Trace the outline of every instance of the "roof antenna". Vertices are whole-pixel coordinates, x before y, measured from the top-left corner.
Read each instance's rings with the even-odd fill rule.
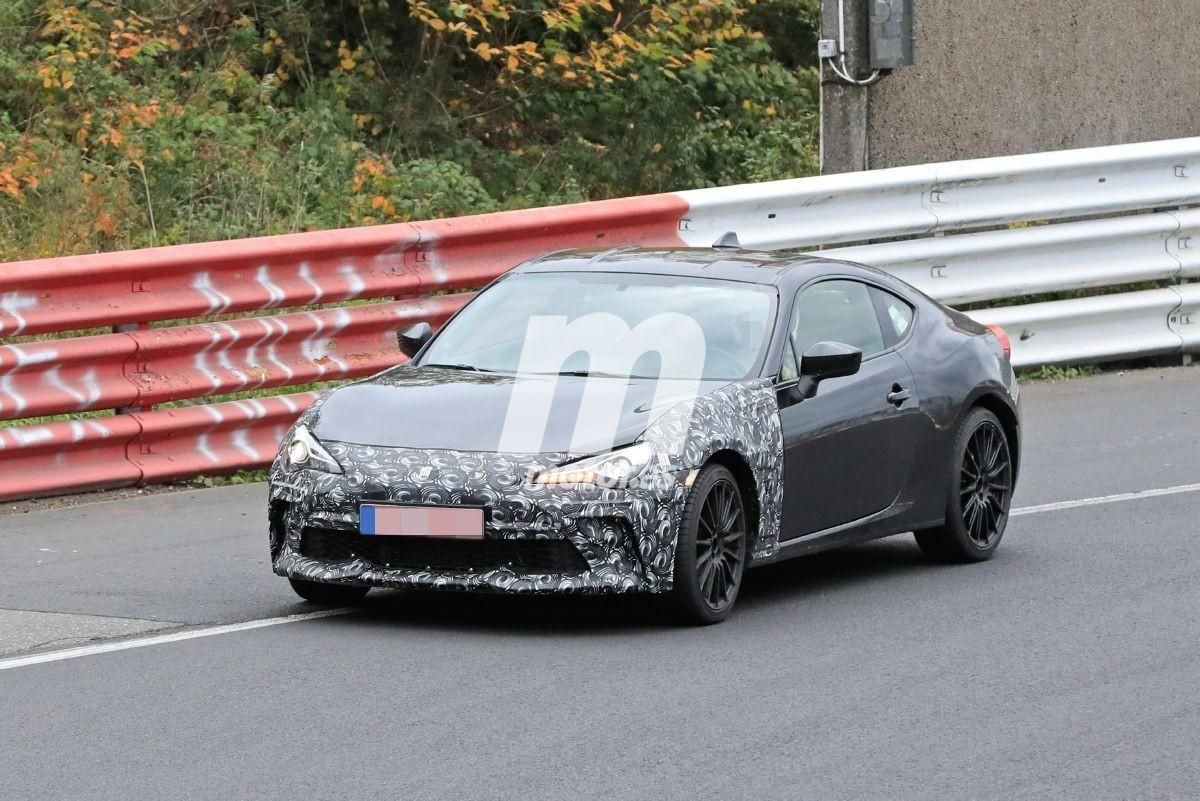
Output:
[[[735,231],[728,231],[719,238],[711,247],[715,249],[726,250],[741,250],[741,245]]]

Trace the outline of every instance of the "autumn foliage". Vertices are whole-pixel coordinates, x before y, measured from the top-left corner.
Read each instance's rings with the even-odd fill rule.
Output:
[[[816,0],[676,0],[665,2],[485,0],[477,2],[350,0],[332,4],[301,0],[273,4],[184,0],[0,0],[0,258],[9,259],[403,220],[799,175],[815,170],[815,79],[811,56]]]

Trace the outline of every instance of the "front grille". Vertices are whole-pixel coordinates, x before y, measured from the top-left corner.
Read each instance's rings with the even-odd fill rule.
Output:
[[[510,567],[518,573],[554,574],[575,574],[587,571],[590,567],[572,543],[565,540],[514,540],[488,539],[471,541],[415,537],[364,536],[355,532],[318,528],[305,528],[302,534],[301,551],[303,556],[323,561],[345,561],[356,557],[365,559],[382,568],[409,570],[485,571],[502,567]]]

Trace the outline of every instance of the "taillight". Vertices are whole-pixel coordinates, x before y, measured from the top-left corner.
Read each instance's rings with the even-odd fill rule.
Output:
[[[1001,345],[1006,358],[1011,359],[1011,343],[1009,337],[1001,326],[994,324],[986,324],[986,326],[991,332],[995,334]]]

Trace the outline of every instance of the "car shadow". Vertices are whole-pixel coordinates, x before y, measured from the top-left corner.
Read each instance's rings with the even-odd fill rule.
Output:
[[[844,547],[807,556],[802,556],[763,566],[750,572],[739,596],[739,609],[772,604],[784,599],[790,602],[807,595],[815,595],[875,580],[887,580],[902,574],[911,574],[946,569],[946,565],[932,561],[921,552],[909,534]]]
[[[372,592],[355,613],[341,622],[395,627],[415,627],[461,632],[492,632],[530,636],[650,632],[681,628],[658,598],[642,595],[616,596],[512,596],[491,594],[403,590]],[[854,587],[876,580],[891,580],[929,571],[947,569],[925,558],[910,537],[899,537],[852,546],[764,566],[748,572],[734,615],[727,624],[737,625],[737,619],[762,614],[781,604],[803,602],[803,598]]]

